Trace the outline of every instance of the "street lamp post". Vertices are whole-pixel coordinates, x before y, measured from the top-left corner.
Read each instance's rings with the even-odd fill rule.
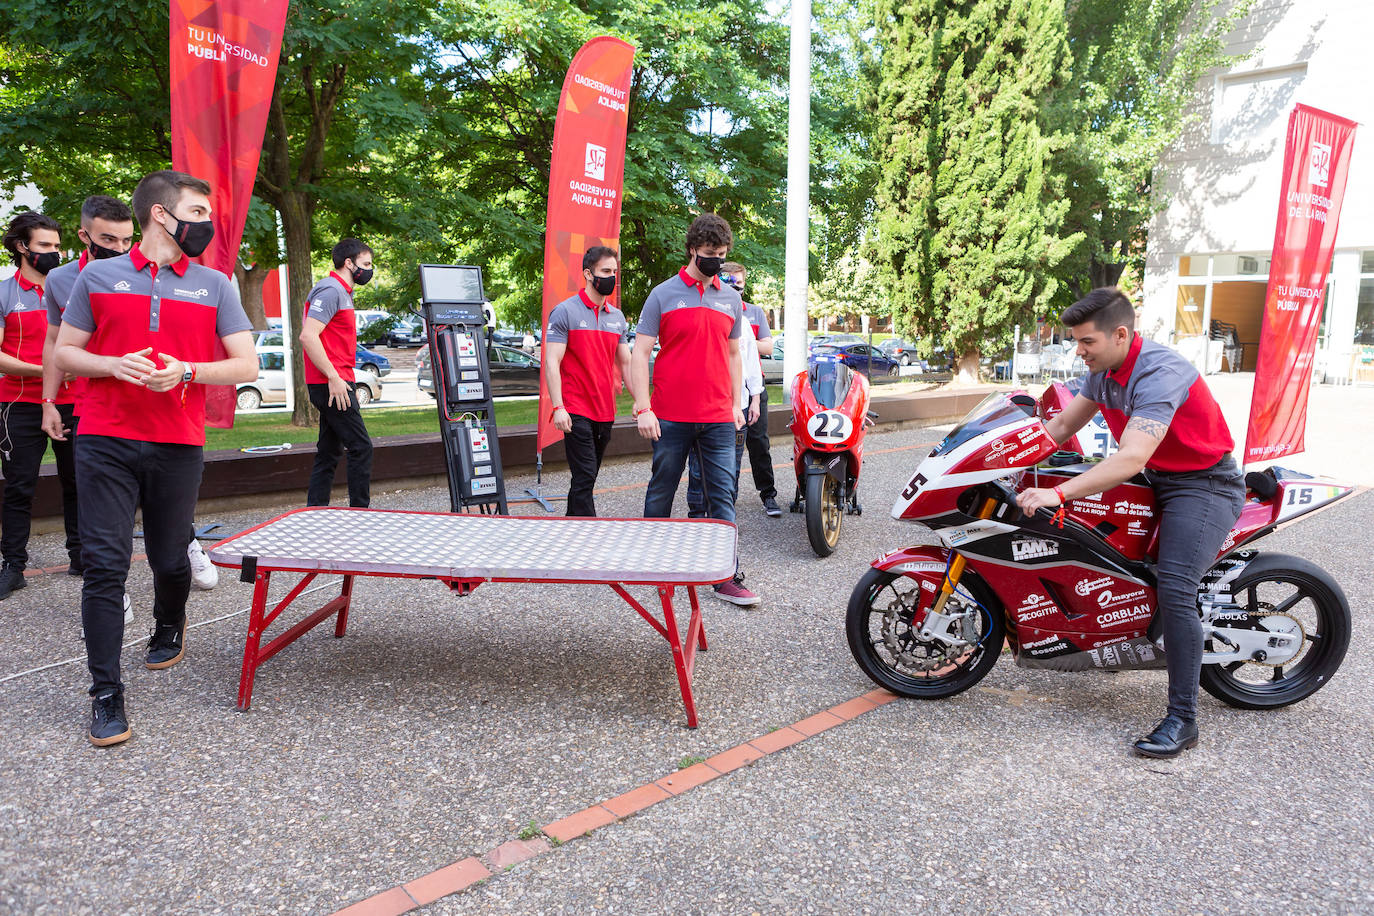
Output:
[[[809,129],[811,6],[810,0],[793,0],[790,34],[790,56],[788,154],[784,295],[784,394],[790,394],[792,379],[806,367],[807,305],[808,295],[809,177]]]

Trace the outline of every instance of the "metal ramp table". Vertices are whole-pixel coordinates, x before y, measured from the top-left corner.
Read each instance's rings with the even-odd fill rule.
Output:
[[[345,636],[355,576],[436,579],[463,596],[487,582],[606,584],[669,642],[689,728],[698,726],[691,679],[697,650],[707,648],[696,587],[729,580],[735,572],[736,530],[733,524],[714,520],[517,517],[318,507],[294,510],[220,542],[207,552],[217,566],[241,569],[240,579],[255,583],[237,703],[240,710],[249,708],[255,674],[263,663],[327,618],[336,616],[335,637]],[[264,645],[264,633],[319,574],[342,574],[341,593]],[[268,587],[273,573],[303,574],[282,600],[268,609]],[[656,587],[662,612],[660,621],[625,590],[630,584]],[[679,588],[687,593],[691,610],[685,634],[680,635],[672,598]]]

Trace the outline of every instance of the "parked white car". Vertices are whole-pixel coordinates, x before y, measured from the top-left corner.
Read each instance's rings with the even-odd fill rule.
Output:
[[[257,352],[260,369],[258,377],[253,383],[240,384],[237,388],[237,398],[236,405],[238,410],[254,410],[266,404],[284,404],[286,397],[285,349],[280,346],[259,346]],[[360,407],[380,398],[382,387],[380,380],[371,372],[355,372],[356,392]]]

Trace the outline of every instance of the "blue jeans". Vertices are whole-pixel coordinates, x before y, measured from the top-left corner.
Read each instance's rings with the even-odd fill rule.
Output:
[[[704,499],[707,517],[733,523],[735,519],[734,493],[738,478],[735,451],[736,430],[731,422],[707,423],[687,423],[659,419],[661,437],[654,444],[651,475],[646,491],[644,516],[651,518],[671,517],[675,495],[690,453],[694,455],[703,471]]]
[[[687,465],[688,482],[687,491],[687,504],[689,517],[707,517],[700,464],[694,451],[689,451]],[[746,436],[749,426],[735,432],[734,460],[731,499],[732,506],[737,502],[739,485],[739,476],[746,444]]]

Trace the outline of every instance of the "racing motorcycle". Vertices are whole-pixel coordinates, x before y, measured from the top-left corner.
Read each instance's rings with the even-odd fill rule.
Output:
[[[829,556],[837,547],[844,514],[862,515],[857,492],[866,426],[871,422],[868,408],[870,397],[868,379],[832,356],[815,356],[807,369],[796,376],[791,386],[793,449],[796,492],[789,509],[793,512],[804,512],[809,543],[819,557]]]
[[[892,507],[893,518],[923,523],[935,531],[941,545],[903,547],[876,559],[853,591],[846,614],[849,648],[863,671],[880,686],[907,697],[941,698],[969,689],[989,673],[1007,642],[1017,666],[1064,671],[1160,668],[1167,650],[1156,615],[1155,568],[1158,540],[1153,491],[1141,474],[1098,495],[1025,516],[1014,501],[1022,488],[1057,486],[1092,467],[1076,439],[1057,448],[1042,419],[1065,404],[1072,393],[1051,388],[1040,403],[1024,393],[990,395],[924,458]],[[1241,514],[1199,586],[1197,601],[1205,642],[1200,686],[1228,705],[1250,709],[1276,708],[1300,701],[1328,683],[1345,655],[1351,634],[1351,614],[1345,594],[1329,574],[1304,558],[1258,551],[1249,545],[1278,527],[1351,494],[1352,486],[1277,468],[1246,474],[1247,498]]]

